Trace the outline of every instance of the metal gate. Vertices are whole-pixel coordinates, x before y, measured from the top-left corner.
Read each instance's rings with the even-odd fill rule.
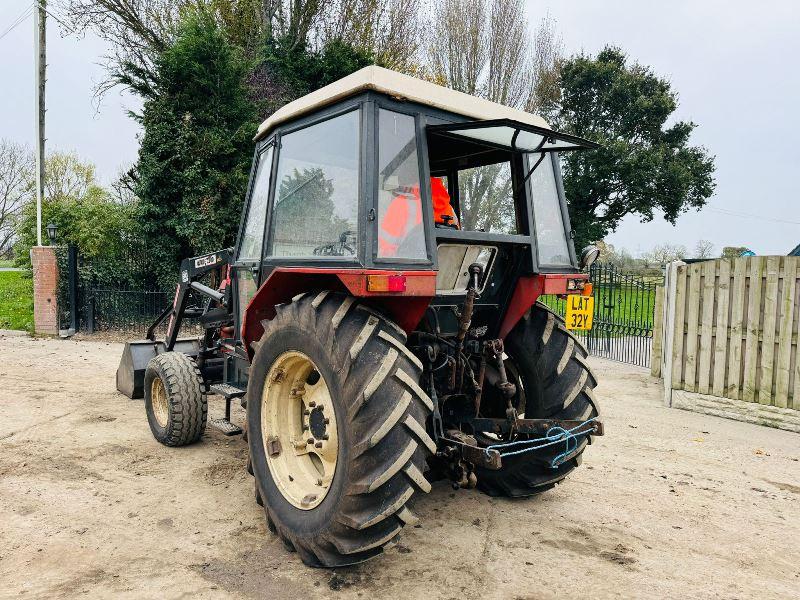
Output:
[[[590,280],[593,285],[593,295],[595,302],[593,328],[589,331],[574,331],[593,355],[645,367],[650,367],[652,348],[656,291],[657,287],[663,284],[663,275],[652,276],[621,273],[615,265],[595,264],[590,268]],[[563,316],[565,311],[565,301],[560,299],[548,299],[547,304]]]
[[[60,247],[56,250],[60,274],[58,293],[59,320],[61,329],[91,333],[98,331],[112,331],[139,338],[160,313],[173,301],[174,289],[159,289],[146,266],[147,262],[141,248],[134,246],[123,256],[110,260],[99,258],[88,260],[78,254],[74,247]]]

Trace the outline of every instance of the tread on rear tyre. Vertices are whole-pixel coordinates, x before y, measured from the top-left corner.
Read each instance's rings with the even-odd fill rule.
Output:
[[[162,444],[174,447],[190,444],[200,439],[205,431],[207,418],[207,401],[202,377],[199,369],[192,358],[180,352],[165,352],[152,359],[146,368],[144,383],[145,408],[149,424],[154,437]]]
[[[257,495],[263,502],[268,526],[309,566],[336,567],[361,562],[381,553],[385,545],[396,539],[403,526],[417,522],[407,503],[414,493],[431,489],[422,472],[427,456],[436,449],[424,426],[433,406],[430,399],[417,383],[423,366],[405,346],[406,334],[385,317],[345,295],[324,291],[314,294],[301,294],[288,304],[277,306],[275,319],[265,322],[262,340],[253,344],[255,353],[250,368],[247,398],[248,442]]]
[[[521,379],[525,399],[524,413],[527,418],[549,418],[583,420],[598,416],[599,412],[593,390],[597,382],[586,360],[588,354],[582,343],[565,327],[563,319],[541,303],[536,303],[525,315],[505,339],[505,349]],[[552,488],[580,464],[583,452],[587,444],[587,438],[583,437],[572,452],[554,469],[550,462],[566,449],[561,443],[542,450],[502,458],[501,470],[477,469],[478,488],[492,496],[524,497],[533,495]]]

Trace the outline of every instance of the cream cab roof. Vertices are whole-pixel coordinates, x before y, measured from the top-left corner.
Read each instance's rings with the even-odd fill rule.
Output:
[[[478,120],[510,119],[534,126],[550,129],[545,120],[537,115],[479,98],[419,79],[377,66],[368,66],[281,107],[260,125],[255,140],[263,138],[277,125],[309,113],[353,95],[366,91],[374,91],[399,99],[418,103]]]

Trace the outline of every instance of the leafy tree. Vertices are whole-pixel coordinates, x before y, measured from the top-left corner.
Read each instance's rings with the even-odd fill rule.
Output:
[[[176,280],[178,263],[182,258],[234,244],[241,206],[246,190],[252,153],[252,138],[257,123],[255,106],[249,99],[245,79],[250,67],[239,49],[231,44],[215,20],[205,11],[199,10],[187,14],[179,27],[174,43],[156,57],[153,77],[131,65],[118,75],[120,82],[129,86],[145,99],[142,115],[138,117],[144,128],[138,161],[132,173],[142,234],[146,242],[152,270],[161,284],[165,286]]]
[[[727,246],[723,248],[721,256],[723,258],[737,258],[742,256],[744,252],[750,251],[751,249],[745,246],[735,247],[731,246]]]
[[[259,105],[261,114],[270,114],[285,104],[376,62],[373,55],[369,50],[355,48],[344,40],[336,38],[329,40],[318,50],[314,50],[306,43],[298,44],[292,37],[284,36],[279,38],[267,39],[260,62],[250,75],[248,81],[251,91],[251,96]]]
[[[565,188],[577,247],[602,238],[615,229],[624,215],[637,214],[643,222],[652,220],[656,210],[663,211],[665,219],[673,224],[680,214],[692,208],[701,208],[714,190],[714,159],[704,148],[690,145],[689,138],[696,125],[688,120],[666,125],[677,106],[677,96],[666,79],[658,77],[651,69],[637,63],[628,64],[627,56],[618,48],[607,47],[594,58],[581,54],[566,61],[560,69],[561,101],[550,117],[555,127],[598,142],[603,146],[600,150],[565,154],[564,163]]]
[[[76,153],[60,152],[54,152],[45,159],[45,171],[43,185],[43,197],[52,200],[63,198],[78,198],[87,194],[92,186],[96,186],[96,173],[94,164],[83,161]]]
[[[110,194],[98,185],[94,177],[94,166],[81,160],[73,154],[53,153],[47,157],[45,164],[44,196],[42,204],[42,224],[54,223],[58,229],[58,245],[71,244],[76,245],[82,257],[90,259],[100,257],[107,259],[122,256],[136,237],[135,205],[122,205],[114,201]],[[29,249],[36,244],[36,201],[31,197],[22,208],[16,227],[17,241],[15,245],[16,263],[21,266],[30,266]],[[31,182],[34,176],[32,171],[29,175]]]

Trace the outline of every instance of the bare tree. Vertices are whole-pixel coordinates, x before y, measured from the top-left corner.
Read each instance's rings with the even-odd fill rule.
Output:
[[[561,98],[560,88],[558,79],[560,66],[564,58],[564,47],[562,38],[557,29],[555,21],[548,13],[540,22],[533,36],[532,64],[533,76],[533,84],[526,105],[526,110],[539,113],[546,117],[550,116],[556,110]]]
[[[58,0],[56,8],[69,22],[73,32],[91,31],[110,44],[113,53],[106,57],[106,66],[111,76],[107,81],[100,84],[98,91],[102,93],[115,85],[114,73],[119,72],[123,65],[129,65],[145,74],[152,74],[153,62],[158,53],[168,45],[174,34],[181,10],[186,5],[196,3],[189,0]]]
[[[435,0],[433,6],[433,16],[428,28],[428,62],[432,78],[438,83],[465,93],[475,95],[479,93],[485,68],[486,46],[486,2],[482,0],[472,3],[465,0]]]
[[[433,0],[432,14],[428,27],[427,64],[431,80],[439,84],[515,108],[526,108],[533,89],[534,77],[528,23],[521,0]],[[467,200],[462,207],[462,226],[468,229],[509,230],[507,199],[510,193],[510,177],[502,164],[484,166],[461,172],[459,179],[459,187]]]
[[[685,246],[665,243],[656,246],[651,250],[642,254],[641,257],[647,266],[659,266],[677,260],[681,260],[687,256],[687,250]]]
[[[33,155],[27,147],[2,138],[0,142],[0,257],[8,254],[15,240],[15,227],[23,206],[34,198],[34,160]]]
[[[133,165],[118,168],[116,179],[111,183],[109,193],[114,202],[123,206],[127,206],[133,204],[138,200],[135,191],[135,186]]]
[[[326,13],[322,15],[318,36],[321,41],[336,39],[346,40],[358,48],[365,49],[373,53],[378,63],[392,69],[413,74],[420,70],[421,24],[420,16],[422,4],[421,0],[335,0]]]
[[[694,257],[697,258],[705,259],[714,257],[714,253],[715,247],[713,243],[707,240],[699,240],[696,244],[694,248]]]

